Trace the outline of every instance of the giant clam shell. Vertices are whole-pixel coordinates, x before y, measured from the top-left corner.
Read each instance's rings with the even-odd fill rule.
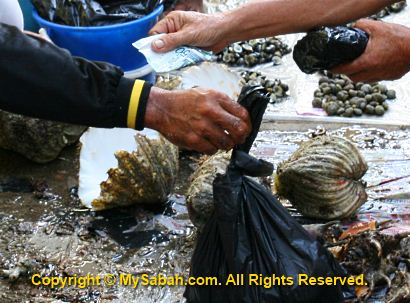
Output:
[[[39,163],[46,163],[56,159],[59,155],[63,148],[76,142],[87,127],[32,118],[3,111],[0,111],[0,147],[9,150],[15,151],[30,160]]]
[[[189,89],[194,87],[198,87],[215,90],[226,94],[233,100],[237,100],[242,88],[240,75],[231,71],[224,65],[211,62],[205,62],[200,65],[191,67],[186,70],[181,74],[182,84],[181,83],[182,89]]]
[[[147,130],[140,132],[129,129],[103,129],[91,128],[79,139],[82,144],[80,155],[79,190],[79,198],[84,205],[95,210],[100,210],[136,204],[152,204],[164,202],[172,191],[174,187],[178,168],[178,148],[172,144],[155,131]]]
[[[345,218],[353,215],[356,211],[367,199],[364,182],[360,180],[366,172],[368,167],[364,159],[354,144],[346,139],[338,137],[321,136],[304,143],[289,159],[278,166],[275,183],[278,194],[286,198],[305,216],[315,218],[331,220]]]
[[[190,219],[197,228],[202,228],[210,217],[214,209],[213,194],[213,182],[217,174],[224,174],[231,158],[231,152],[223,152],[221,151],[205,160],[193,174],[190,178],[192,181],[186,193],[188,211]]]

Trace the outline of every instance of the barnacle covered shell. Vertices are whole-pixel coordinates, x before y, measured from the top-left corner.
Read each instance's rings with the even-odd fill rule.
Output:
[[[87,127],[32,118],[3,111],[0,111],[0,148],[15,151],[30,160],[39,163],[47,163],[57,158],[64,147],[75,143]]]
[[[367,199],[364,183],[360,180],[367,171],[367,165],[359,151],[353,143],[343,138],[338,137],[320,136],[302,144],[300,148],[286,161],[278,165],[275,186],[279,195],[287,198],[304,216],[323,219],[337,219],[351,216]]]
[[[204,225],[211,215],[214,209],[213,196],[213,182],[217,174],[221,174],[225,173],[228,164],[231,156],[231,152],[220,152],[206,159],[193,174],[190,178],[192,181],[186,193],[188,210],[190,219],[196,227],[200,228]]]
[[[157,76],[155,86],[166,90],[173,90],[178,88],[181,84],[181,77],[179,76],[167,74],[165,75]]]
[[[79,196],[83,204],[95,210],[100,210],[136,204],[150,204],[164,202],[173,189],[177,175],[178,163],[178,149],[156,132],[151,130],[140,132],[128,129],[100,129],[90,128],[81,139],[82,146],[80,155]]]

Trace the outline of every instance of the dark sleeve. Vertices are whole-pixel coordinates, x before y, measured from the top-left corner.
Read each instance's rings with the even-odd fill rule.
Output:
[[[43,40],[31,37],[26,35],[14,27],[0,24],[0,109],[11,112],[38,118],[97,127],[127,127],[127,119],[130,100],[135,81],[123,77],[123,72],[118,68],[108,63],[94,62],[71,56],[69,52]],[[148,97],[146,93],[141,95]]]

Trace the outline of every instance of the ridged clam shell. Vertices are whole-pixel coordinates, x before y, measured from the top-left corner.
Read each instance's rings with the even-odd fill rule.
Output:
[[[360,180],[366,172],[368,167],[364,159],[354,144],[346,139],[338,137],[321,136],[304,143],[289,159],[278,166],[275,185],[279,195],[288,199],[304,216],[329,220],[345,218],[351,216],[367,199],[364,182]]]
[[[165,201],[174,188],[178,167],[178,148],[172,144],[159,134],[155,132],[145,134],[128,130],[115,129],[111,130],[95,129],[90,133],[86,133],[90,138],[85,137],[82,141],[83,146],[80,157],[80,181],[79,196],[83,203],[94,210],[101,210],[135,204],[157,204]],[[101,151],[95,146],[100,141],[113,145],[105,151]],[[112,150],[116,150],[114,159],[110,160],[108,156],[112,156]],[[98,166],[105,166],[108,161],[110,169]],[[120,140],[131,142],[126,146]],[[130,141],[135,138],[135,143]],[[115,166],[115,160],[119,163]]]
[[[186,193],[189,216],[194,225],[199,228],[203,226],[211,215],[214,209],[213,196],[213,182],[217,174],[221,174],[225,173],[228,164],[231,156],[231,152],[220,152],[206,159],[190,178],[192,181]]]
[[[124,151],[118,151],[115,155],[118,161],[118,167],[108,171],[109,179],[101,184],[101,196],[92,202],[93,209],[98,210],[134,204],[152,204],[164,202],[174,187],[177,171],[178,155],[176,147],[172,145],[162,137],[157,140],[152,140],[148,139],[143,135],[137,134],[135,138],[139,147],[137,150],[131,153]]]

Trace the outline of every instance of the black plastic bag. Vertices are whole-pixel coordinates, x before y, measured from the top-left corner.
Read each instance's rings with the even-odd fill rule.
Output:
[[[164,8],[165,13],[168,10],[173,9],[178,1],[179,0],[164,0],[163,2]]]
[[[240,302],[259,303],[302,303],[339,302],[342,298],[341,287],[298,286],[298,274],[306,274],[312,277],[329,277],[345,275],[343,269],[336,263],[331,255],[315,240],[304,229],[273,196],[260,184],[245,176],[267,176],[273,173],[273,164],[253,158],[248,153],[258,132],[264,111],[269,100],[262,88],[248,88],[242,91],[239,102],[249,110],[253,127],[252,133],[244,144],[236,147],[225,175],[218,175],[213,184],[215,211],[200,235],[192,259],[190,277],[216,277],[218,282],[217,286],[188,286],[184,295],[190,303]],[[286,279],[282,282],[291,284],[293,279],[294,284],[286,286],[276,284],[266,288],[262,286],[250,286],[250,274],[256,274],[262,277],[276,277],[276,279]],[[231,284],[227,286],[226,281],[232,282],[232,278],[240,282],[243,276],[243,287]]]
[[[77,0],[73,1],[69,0],[32,0],[32,4],[42,18],[55,23],[73,26],[91,26],[94,19],[99,15],[104,15],[105,13],[102,7],[97,2],[90,0]]]
[[[143,1],[139,0],[99,0],[98,2],[102,5],[107,14],[130,14],[143,16],[150,13],[160,4],[161,0],[147,0]]]
[[[315,31],[309,32],[305,37],[298,41],[294,48],[293,57],[299,68],[304,72],[309,74],[322,70],[328,70],[338,65],[352,61],[361,55],[364,51],[368,42],[368,37],[367,33],[359,29],[340,26],[332,28],[326,27]]]
[[[33,5],[41,17],[49,21],[60,24],[72,26],[101,26],[128,22],[142,17],[152,12],[161,2],[160,0],[102,0],[98,1],[90,0],[32,0]]]

